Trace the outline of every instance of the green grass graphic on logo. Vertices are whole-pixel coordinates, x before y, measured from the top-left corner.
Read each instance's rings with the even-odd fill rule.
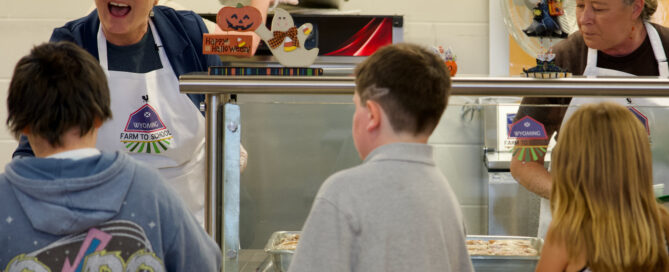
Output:
[[[129,152],[142,153],[153,153],[158,154],[167,150],[170,144],[170,139],[165,139],[161,140],[148,142],[126,142],[125,148],[129,150]]]
[[[539,157],[543,158],[543,156],[546,152],[547,146],[515,146],[512,151],[513,157],[516,157],[520,161],[530,162],[531,161],[538,161]]]

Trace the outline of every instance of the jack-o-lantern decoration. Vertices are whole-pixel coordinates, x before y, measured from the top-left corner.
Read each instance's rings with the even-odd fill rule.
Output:
[[[451,48],[445,49],[444,50],[443,46],[437,46],[439,47],[434,47],[432,48],[437,55],[444,61],[445,65],[449,71],[451,78],[453,75],[454,77],[457,72],[457,68],[456,57],[453,53]]]
[[[457,72],[457,63],[453,60],[449,60],[445,61],[446,66],[450,72],[450,76],[455,76],[455,75]]]
[[[220,9],[217,15],[217,23],[220,28],[225,31],[255,31],[262,23],[262,16],[259,10],[251,6],[244,6],[238,3],[237,7],[224,7]]]

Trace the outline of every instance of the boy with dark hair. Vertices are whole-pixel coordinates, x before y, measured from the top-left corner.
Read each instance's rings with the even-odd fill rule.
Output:
[[[290,271],[473,271],[472,264],[466,249],[463,219],[455,196],[444,176],[434,164],[432,147],[426,143],[437,124],[447,104],[450,80],[446,66],[435,54],[417,45],[397,44],[384,47],[362,62],[356,69],[355,112],[353,118],[353,137],[356,148],[364,161],[361,165],[338,172],[327,179],[321,187],[303,229],[296,253],[291,262]]]
[[[107,153],[95,149],[97,131],[103,122],[111,117],[110,96],[106,78],[96,59],[73,43],[60,42],[39,45],[17,63],[9,88],[7,103],[8,115],[7,124],[14,135],[24,134],[29,138],[36,156],[13,160],[6,167],[0,179],[0,271],[98,271],[103,268],[112,271],[136,271],[140,269],[155,271],[220,271],[220,249],[204,232],[175,193],[167,188],[156,170],[143,165],[121,152]]]

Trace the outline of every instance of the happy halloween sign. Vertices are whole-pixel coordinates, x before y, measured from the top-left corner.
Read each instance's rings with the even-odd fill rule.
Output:
[[[204,34],[203,39],[203,53],[208,54],[248,56],[252,53],[251,49],[252,37],[248,35],[213,34]]]

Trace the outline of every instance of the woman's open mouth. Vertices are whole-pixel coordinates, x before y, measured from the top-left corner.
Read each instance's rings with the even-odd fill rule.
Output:
[[[122,17],[126,15],[130,12],[131,8],[129,5],[120,3],[112,2],[108,3],[108,8],[111,15],[115,17]]]

